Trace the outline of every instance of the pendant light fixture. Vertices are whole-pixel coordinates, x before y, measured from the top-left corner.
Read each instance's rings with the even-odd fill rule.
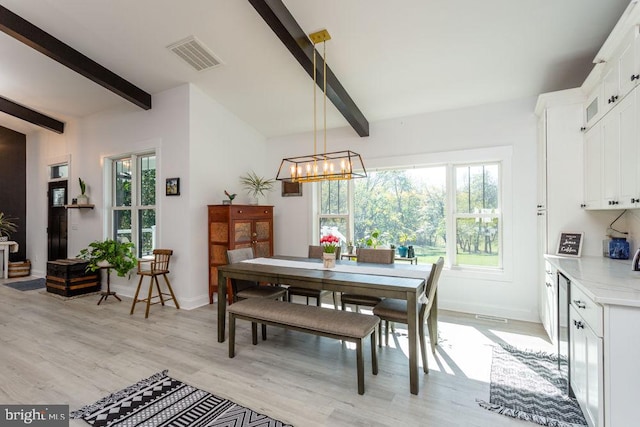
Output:
[[[313,154],[305,156],[286,158],[282,161],[275,180],[300,183],[309,182],[315,182],[329,180],[346,180],[366,177],[366,171],[360,155],[349,150],[331,152],[327,152],[327,136],[326,113],[327,93],[326,70],[327,66],[326,43],[331,37],[326,29],[308,35],[313,43],[313,77],[314,93],[313,100],[314,104],[313,133]],[[323,43],[323,153],[317,153],[317,76],[316,53],[315,45],[319,43]]]

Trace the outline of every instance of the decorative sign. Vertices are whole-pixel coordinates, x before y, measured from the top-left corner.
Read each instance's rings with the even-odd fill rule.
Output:
[[[557,252],[556,253],[557,255],[566,256],[579,257],[581,253],[582,246],[584,233],[579,233],[561,232],[560,234]]]

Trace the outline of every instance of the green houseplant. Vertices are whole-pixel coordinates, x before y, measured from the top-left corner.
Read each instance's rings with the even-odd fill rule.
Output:
[[[266,193],[272,190],[274,185],[275,181],[274,179],[268,179],[258,176],[255,172],[251,171],[245,175],[240,177],[240,181],[246,191],[254,200],[257,205],[259,197],[264,197]]]
[[[134,244],[130,242],[121,242],[111,239],[107,239],[103,241],[95,241],[90,243],[88,247],[81,250],[77,257],[89,262],[87,268],[90,271],[95,271],[100,268],[109,266],[121,277],[125,277],[131,270],[137,266],[137,262],[134,251]]]
[[[89,199],[87,195],[86,194],[86,183],[80,178],[78,178],[81,192],[81,194],[77,196],[77,203],[81,205],[85,205],[89,203]]]
[[[8,217],[2,212],[0,212],[0,241],[6,241],[10,237],[10,233],[17,231],[17,225],[12,221],[17,218],[12,218]]]

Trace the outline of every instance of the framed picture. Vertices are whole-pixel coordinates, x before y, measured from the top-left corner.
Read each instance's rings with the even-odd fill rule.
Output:
[[[166,196],[176,196],[180,195],[180,178],[170,178],[166,179]]]
[[[584,233],[580,232],[561,232],[559,237],[558,246],[556,253],[557,255],[566,256],[576,257],[580,257],[583,241]]]
[[[282,197],[291,197],[302,196],[302,183],[298,182],[297,183],[282,181]]]

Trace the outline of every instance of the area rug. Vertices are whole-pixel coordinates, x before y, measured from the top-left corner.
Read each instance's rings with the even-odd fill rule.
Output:
[[[491,372],[490,397],[489,402],[478,400],[480,406],[500,414],[546,426],[563,427],[583,426],[587,424],[576,400],[566,394],[567,382],[566,375],[567,363],[566,359],[562,357],[560,366],[562,371],[558,369],[558,356],[541,352],[531,352],[523,351],[507,345],[494,347]]]
[[[25,280],[6,283],[3,285],[22,291],[27,291],[45,288],[46,284],[46,280],[43,278],[39,278],[31,280]]]
[[[89,405],[70,413],[71,418],[82,419],[92,426],[157,426],[196,427],[200,426],[253,427],[284,427],[288,425],[230,401],[188,385],[168,376],[165,370]]]

